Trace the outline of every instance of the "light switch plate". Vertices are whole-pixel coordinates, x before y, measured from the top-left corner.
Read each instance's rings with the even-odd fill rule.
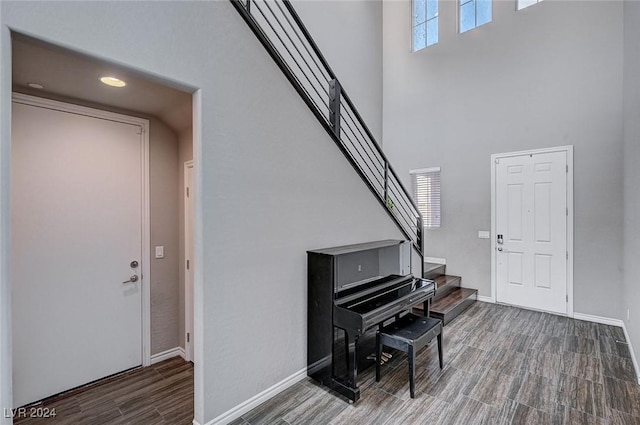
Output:
[[[155,249],[155,258],[158,259],[164,258],[164,247],[162,246],[156,246]]]
[[[478,238],[485,239],[489,239],[490,237],[490,231],[478,231]]]

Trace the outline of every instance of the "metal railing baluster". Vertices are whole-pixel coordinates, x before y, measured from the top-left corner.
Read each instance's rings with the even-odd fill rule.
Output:
[[[341,115],[340,110],[341,104],[340,100],[341,96],[341,86],[338,80],[334,78],[329,83],[329,120],[336,136],[340,139],[341,136],[340,131],[340,125]]]

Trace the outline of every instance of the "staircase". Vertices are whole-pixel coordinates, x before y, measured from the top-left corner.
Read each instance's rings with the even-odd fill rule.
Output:
[[[477,290],[460,287],[462,278],[458,276],[446,275],[445,270],[445,265],[429,263],[424,263],[423,277],[435,280],[437,289],[436,294],[431,304],[430,316],[442,320],[445,326],[449,323],[465,310],[477,300]],[[419,315],[423,310],[414,308]]]
[[[373,194],[413,247],[423,265],[422,243],[423,221],[417,206],[359,113],[293,7],[288,0],[229,0],[239,13],[300,96]]]
[[[441,320],[446,325],[477,300],[477,291],[461,287],[461,277],[446,275],[444,265],[424,263],[422,249],[423,219],[415,202],[403,184],[343,87],[321,52],[289,0],[229,0],[233,5],[325,130],[381,205],[412,245],[419,257],[423,276],[436,280],[437,290],[431,307],[430,316]]]

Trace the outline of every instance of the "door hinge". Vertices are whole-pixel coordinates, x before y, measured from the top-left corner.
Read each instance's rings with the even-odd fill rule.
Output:
[[[566,301],[568,304],[569,299],[568,301],[568,293],[566,296]]]
[[[190,333],[187,333],[187,342],[190,342]]]
[[[567,163],[566,167],[566,171],[568,174],[569,170],[569,167]]]
[[[190,268],[190,260],[187,259],[186,262],[186,267],[188,271]]]
[[[566,215],[568,218],[568,208],[566,208]]]
[[[566,259],[568,260],[569,259],[568,250],[566,253]]]
[[[186,197],[188,198],[190,195],[189,187],[186,187]]]

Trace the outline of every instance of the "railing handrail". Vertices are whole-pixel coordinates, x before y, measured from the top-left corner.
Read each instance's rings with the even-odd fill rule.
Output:
[[[280,0],[316,57],[315,59],[307,48],[307,52],[322,74],[323,70],[330,78],[329,84],[333,80],[338,88],[337,110],[338,114],[337,121],[328,120],[316,102],[312,98],[312,94],[305,89],[293,70],[281,55],[278,50],[254,18],[250,11],[253,0],[230,0],[264,46],[270,55],[278,65],[322,125],[331,136],[346,157],[372,192],[379,200],[407,238],[411,240],[414,247],[422,258],[422,228],[423,218],[416,203],[392,166],[386,155],[345,90],[340,84],[339,80],[300,17],[289,0]],[[365,142],[381,159],[384,170],[383,180],[384,190],[384,197],[375,189],[373,181],[369,178],[355,158],[357,152],[364,161],[364,158],[348,135],[346,136],[357,151],[351,152],[340,137],[340,110],[339,103],[342,98],[345,102],[349,109],[353,125],[359,125],[366,134]],[[392,185],[399,188],[404,197],[398,197],[394,195],[397,200],[407,201],[414,210],[409,212],[403,207],[404,215],[400,210],[397,216],[392,213],[388,202],[393,203],[390,194],[391,177],[395,180]],[[309,76],[302,69],[271,23],[266,21],[289,54],[310,84]],[[400,216],[411,230],[415,226],[415,236],[409,234],[401,222]],[[301,58],[319,83],[318,78],[298,49]],[[289,40],[293,41],[277,18],[273,15]],[[416,221],[415,225],[408,222],[406,217],[413,217],[412,221]],[[359,141],[352,128],[348,126],[352,133]],[[329,110],[330,116],[332,108],[330,99]],[[293,24],[289,21],[291,28],[296,32]],[[368,170],[373,170],[366,163]],[[320,95],[315,87],[316,94]],[[316,58],[322,66],[317,63]]]

